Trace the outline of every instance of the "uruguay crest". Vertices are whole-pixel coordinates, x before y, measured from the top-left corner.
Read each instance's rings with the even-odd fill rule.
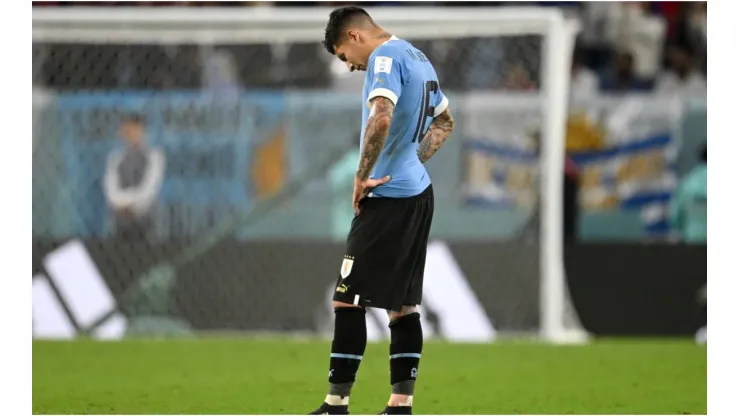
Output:
[[[354,258],[350,256],[345,256],[342,263],[340,273],[341,278],[343,279],[349,276],[351,272],[353,266],[354,260]]]

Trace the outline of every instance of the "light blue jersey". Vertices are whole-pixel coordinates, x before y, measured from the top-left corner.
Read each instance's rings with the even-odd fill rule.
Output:
[[[409,43],[394,36],[376,49],[369,58],[363,92],[363,108],[362,137],[364,138],[367,121],[369,117],[371,99],[380,96],[390,99],[395,106],[389,133],[382,152],[369,177],[378,179],[388,175],[392,178],[388,183],[373,189],[369,196],[393,197],[398,198],[415,196],[424,191],[431,183],[430,177],[417,155],[418,145],[431,125],[432,119],[447,109],[448,101],[441,91],[436,72],[424,54]]]

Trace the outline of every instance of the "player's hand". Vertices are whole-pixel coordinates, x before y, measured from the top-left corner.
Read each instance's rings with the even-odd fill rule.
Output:
[[[354,182],[353,199],[353,205],[356,215],[360,214],[359,213],[359,204],[362,199],[366,197],[369,192],[374,188],[380,185],[387,183],[391,178],[390,176],[386,176],[380,179],[374,179],[370,178],[366,180],[362,181],[355,176]]]

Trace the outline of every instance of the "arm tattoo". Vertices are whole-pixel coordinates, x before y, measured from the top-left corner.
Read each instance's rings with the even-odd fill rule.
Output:
[[[366,124],[366,129],[363,141],[362,154],[360,162],[356,174],[357,178],[364,181],[368,178],[383,149],[389,130],[393,114],[394,106],[392,102],[387,98],[383,97],[376,97],[371,102],[371,112]]]
[[[424,163],[430,159],[442,146],[454,128],[454,121],[448,108],[446,110],[436,117],[432,122],[429,129],[420,143],[417,152],[419,158],[422,163]]]

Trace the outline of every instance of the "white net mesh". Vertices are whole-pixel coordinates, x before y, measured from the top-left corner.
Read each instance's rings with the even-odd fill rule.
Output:
[[[326,291],[335,278],[344,235],[349,228],[348,199],[362,111],[358,97],[362,76],[344,74],[316,41],[294,42],[267,39],[263,42],[177,42],[82,39],[73,41],[46,36],[33,42],[34,95],[34,274],[45,275],[60,294],[63,283],[48,264],[49,257],[71,240],[81,240],[114,299],[108,310],[77,330],[95,332],[121,309],[127,331],[157,330],[321,330],[326,320]],[[430,58],[451,101],[458,127],[449,143],[428,166],[437,197],[433,239],[445,241],[473,294],[460,301],[478,303],[487,321],[500,331],[530,332],[540,329],[540,287],[539,142],[542,128],[543,36],[421,37],[405,36]],[[455,306],[434,301],[445,284],[425,295],[430,330],[449,337],[444,322]],[[138,130],[147,146],[130,147]],[[60,299],[70,314],[77,299]]]

